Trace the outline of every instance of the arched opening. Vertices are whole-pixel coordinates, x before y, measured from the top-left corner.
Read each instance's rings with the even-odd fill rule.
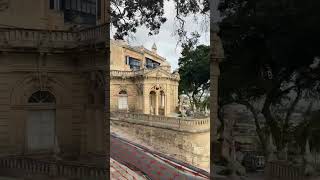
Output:
[[[30,108],[28,112],[28,116],[26,124],[26,147],[28,151],[49,151],[53,150],[55,142],[55,107],[54,107],[56,100],[53,94],[48,91],[38,91],[29,96],[28,103]]]
[[[155,112],[156,108],[156,93],[153,91],[151,91],[149,96],[150,100],[149,99],[150,104],[149,102],[150,106],[150,114],[156,114],[156,110]]]
[[[165,115],[165,93],[162,91],[160,91],[160,96],[159,99],[160,97],[159,101],[160,103],[159,110],[159,115]]]
[[[29,97],[28,102],[29,103],[55,103],[56,101],[55,97],[48,91],[38,91],[34,93]]]
[[[119,92],[118,101],[118,109],[121,110],[128,110],[128,96],[126,91],[123,90]]]

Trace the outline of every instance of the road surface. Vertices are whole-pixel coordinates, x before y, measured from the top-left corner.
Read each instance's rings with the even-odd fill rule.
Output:
[[[137,172],[138,171],[145,175],[150,179],[155,180],[204,180],[209,178],[198,173],[190,169],[163,158],[159,156],[155,155],[128,142],[111,134],[110,139],[111,146],[110,150],[110,154],[111,158],[132,169]]]

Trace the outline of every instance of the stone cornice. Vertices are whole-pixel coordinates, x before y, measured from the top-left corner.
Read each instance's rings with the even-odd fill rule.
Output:
[[[153,79],[169,79],[177,81],[181,80],[179,74],[175,73],[170,73],[164,70],[160,67],[156,69],[143,69],[136,71],[125,71],[115,70],[111,70],[110,73],[111,78],[115,79],[119,78],[124,79],[135,78],[140,79],[138,78]],[[154,74],[152,73],[156,73],[156,76],[150,76],[150,74]],[[162,75],[166,75],[164,76],[160,76],[160,74]]]

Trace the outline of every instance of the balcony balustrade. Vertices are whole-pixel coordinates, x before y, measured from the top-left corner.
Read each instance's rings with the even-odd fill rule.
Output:
[[[108,26],[105,24],[98,26],[78,31],[74,31],[42,30],[31,29],[13,28],[0,28],[0,48],[8,49],[13,48],[41,48],[39,47],[45,48],[56,49],[54,48],[61,49],[71,49],[82,46],[93,45],[106,42],[107,38],[107,30]]]
[[[175,130],[179,131],[190,132],[194,132],[209,131],[210,129],[210,120],[209,118],[199,119],[186,118],[161,116],[145,114],[132,113],[118,112],[112,112],[111,115],[111,120],[114,121],[123,121],[131,123],[143,124],[156,127],[166,128]]]
[[[29,158],[21,156],[9,156],[5,157],[0,157],[0,168],[1,172],[8,176],[13,176],[28,177],[37,175],[37,176],[41,175],[45,177],[57,177],[80,178],[87,178],[99,180],[101,179],[105,179],[107,174],[107,169],[102,167],[98,167],[93,165],[88,165],[75,162],[63,161],[48,161]]]

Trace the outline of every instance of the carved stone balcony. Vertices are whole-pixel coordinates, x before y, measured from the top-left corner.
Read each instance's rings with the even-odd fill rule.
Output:
[[[95,46],[100,44],[104,45],[107,39],[108,26],[106,24],[78,31],[61,31],[53,30],[55,31],[45,30],[28,29],[16,28],[0,28],[0,49],[25,49],[23,50],[32,49],[48,49],[50,50],[59,49],[63,50],[72,49],[84,46]]]
[[[0,157],[0,170],[2,175],[13,177],[43,177],[43,179],[47,179],[49,177],[54,177],[59,178],[57,177],[72,178],[90,179],[99,180],[106,179],[107,172],[106,168],[102,167],[98,167],[94,165],[82,164],[83,163],[64,161],[54,161],[34,159],[21,156],[9,156],[5,157]]]

